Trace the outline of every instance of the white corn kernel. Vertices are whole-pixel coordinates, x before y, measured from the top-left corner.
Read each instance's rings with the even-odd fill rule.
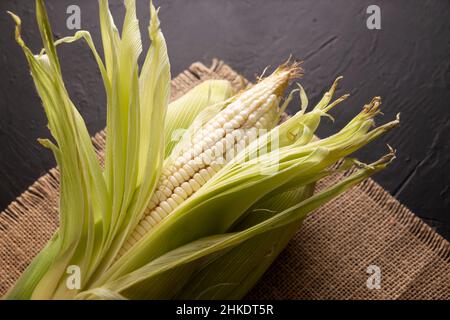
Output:
[[[186,194],[187,195],[186,198],[192,194],[193,192],[193,190],[188,182],[183,182],[185,183],[182,183],[180,187],[181,187]]]
[[[182,169],[186,171],[189,175],[189,176],[193,176],[191,175],[195,174],[195,173],[194,169],[189,165],[188,164],[184,165]]]
[[[182,176],[179,172],[175,172],[173,175],[180,184],[184,181],[183,177]]]
[[[179,196],[185,200],[188,196],[183,188],[181,187],[182,186],[178,187],[174,189],[174,193]]]
[[[192,188],[194,192],[198,191],[198,188],[199,190],[201,186],[195,179],[191,179],[190,178],[189,183]]]
[[[143,226],[139,224],[139,225],[136,226],[135,230],[141,237],[145,236],[145,235],[147,231],[148,230],[145,230]]]
[[[161,190],[166,197],[166,198],[170,196],[172,194],[172,190],[170,189],[166,186],[161,186],[162,190]]]
[[[156,222],[158,222],[158,223],[162,221],[163,216],[160,215],[158,211],[158,208],[160,211],[160,209],[158,206],[152,213],[152,215]]]
[[[173,176],[171,176],[170,175],[169,180],[173,186],[174,187],[176,187],[180,185],[179,181]]]
[[[166,200],[169,205],[174,209],[178,206],[178,205],[174,199],[172,198],[174,197],[171,197]]]
[[[175,201],[178,205],[182,203],[185,200],[182,197],[175,193],[173,193],[171,198]]]
[[[199,167],[198,166],[198,165],[195,160],[192,159],[188,161],[187,165],[191,168],[193,169],[191,170],[197,171]]]
[[[160,203],[160,207],[167,213],[170,213],[173,209],[169,204],[167,201],[163,201]]]
[[[210,179],[210,176],[207,170],[205,169],[201,169],[199,172],[203,179],[206,181]]]
[[[180,168],[179,171],[178,171],[183,178],[184,181],[190,178],[190,175],[182,168]]]
[[[223,127],[225,130],[232,130],[233,128],[233,124],[230,122],[232,121],[225,123]]]
[[[155,193],[156,196],[159,201],[164,201],[166,198],[166,196],[159,190],[158,189]]]
[[[146,216],[145,219],[150,225],[155,226],[157,223],[157,221],[153,218],[154,217],[150,214]]]
[[[203,185],[205,182],[206,184],[206,182],[202,176],[200,175],[202,174],[197,173],[195,174],[194,174],[193,178],[201,185]]]
[[[140,226],[141,224],[143,228],[146,229],[147,233],[151,228],[152,226],[150,222],[146,219],[142,219],[140,222]]]

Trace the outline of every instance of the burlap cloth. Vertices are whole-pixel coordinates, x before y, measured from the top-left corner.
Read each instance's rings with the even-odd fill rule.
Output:
[[[309,216],[302,227],[265,275],[247,297],[251,299],[450,299],[450,244],[403,206],[372,180],[368,180],[322,207]],[[58,200],[58,170],[52,169],[12,203],[0,215],[0,296],[5,293],[51,236],[58,224],[57,204]],[[207,79],[229,79],[236,89],[246,86],[247,81],[222,62],[215,59],[210,69],[199,63],[195,63],[172,81],[172,98],[178,97],[194,86]],[[370,289],[366,286],[369,275],[367,271],[369,265],[379,266],[381,273],[381,289]],[[101,156],[104,142],[104,133],[100,132],[94,138],[95,145]],[[322,181],[316,188],[321,189],[340,178],[334,175]]]

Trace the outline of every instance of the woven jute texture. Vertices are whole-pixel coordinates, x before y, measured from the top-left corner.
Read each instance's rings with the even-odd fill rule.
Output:
[[[372,180],[367,180],[311,214],[283,252],[247,297],[251,299],[450,299],[450,244],[403,206]],[[38,180],[0,214],[0,296],[6,292],[52,235],[58,224],[58,169],[52,169]],[[209,69],[200,63],[195,63],[172,81],[172,98],[176,99],[194,86],[207,79],[228,79],[237,90],[249,85],[246,80],[221,61],[215,60]],[[381,288],[368,289],[367,282],[371,282],[370,266],[377,266],[381,272]],[[105,138],[104,131],[92,138],[101,159]],[[338,175],[325,179],[318,184],[317,189],[323,189],[343,177]]]

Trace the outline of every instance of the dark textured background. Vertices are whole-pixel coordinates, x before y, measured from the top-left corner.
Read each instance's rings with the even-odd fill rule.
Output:
[[[169,49],[173,75],[177,74],[198,59],[208,65],[213,57],[221,58],[236,70],[251,79],[268,65],[275,66],[291,55],[304,61],[305,77],[301,80],[313,104],[338,74],[346,76],[338,93],[350,92],[353,97],[333,112],[337,120],[334,124],[329,122],[319,130],[319,136],[331,133],[348,121],[374,95],[382,95],[384,116],[378,121],[389,121],[400,111],[402,115],[401,127],[378,140],[358,154],[364,161],[374,159],[386,152],[386,142],[398,150],[398,158],[389,169],[375,177],[381,185],[449,240],[450,237],[450,1],[396,0],[392,1],[330,0],[279,1],[196,0],[156,1],[161,7],[160,16]],[[23,21],[24,39],[35,52],[41,47],[34,15],[34,0],[0,0],[0,209],[4,208],[37,178],[54,165],[51,153],[36,143],[38,137],[48,136],[44,114],[30,78],[23,55],[13,38],[13,24],[4,11],[10,10],[20,15]],[[63,47],[59,50],[68,89],[84,117],[92,134],[105,126],[105,97],[100,77],[94,61],[85,45],[80,43]],[[47,0],[50,18],[57,37],[73,34],[66,27],[66,7],[71,4],[78,4],[81,9],[83,29],[89,30],[100,49],[97,1],[89,0]],[[368,30],[366,26],[366,7],[374,3],[381,7],[382,30]],[[137,0],[142,32],[146,32],[149,6],[147,0]],[[120,1],[110,0],[117,25],[121,25],[123,10]]]

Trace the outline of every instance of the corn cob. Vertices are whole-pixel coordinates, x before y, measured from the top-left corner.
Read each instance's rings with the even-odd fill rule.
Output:
[[[192,108],[179,100],[184,112],[164,113],[168,106],[170,83],[170,66],[164,37],[160,29],[156,8],[150,3],[151,20],[149,30],[151,45],[140,70],[138,62],[142,49],[135,0],[124,0],[126,12],[121,35],[114,23],[107,0],[99,0],[100,23],[105,63],[101,59],[88,31],[78,31],[75,35],[54,41],[43,0],[36,0],[36,18],[45,49],[35,56],[21,39],[21,19],[10,12],[16,24],[16,40],[23,50],[47,116],[54,142],[47,139],[39,141],[53,151],[61,172],[60,229],[33,261],[7,296],[8,299],[42,299],[209,298],[242,298],[270,264],[267,251],[274,257],[283,249],[283,238],[287,240],[308,213],[386,166],[393,159],[393,153],[369,166],[347,159],[339,169],[346,170],[348,163],[355,163],[363,169],[316,195],[295,196],[290,203],[284,195],[286,191],[299,191],[334,172],[330,166],[357,150],[397,124],[398,119],[372,130],[373,118],[378,112],[379,98],[375,99],[339,133],[316,142],[310,142],[322,117],[346,95],[330,104],[336,82],[314,109],[306,113],[307,98],[303,88],[299,87],[302,109],[269,134],[270,142],[261,138],[226,164],[239,149],[275,125],[293,93],[280,105],[281,96],[290,79],[300,74],[298,65],[284,65],[252,89],[222,103],[203,109],[211,99],[210,92],[197,94]],[[55,46],[80,39],[86,41],[96,59],[105,85],[107,100],[107,140],[105,170],[98,161],[85,123],[72,102],[65,87]],[[78,290],[68,285],[74,279],[63,271],[77,265],[83,272]],[[181,142],[164,143],[163,139],[181,128],[189,128]],[[113,264],[119,249],[123,257]],[[251,161],[257,153],[257,162]]]
[[[271,129],[276,125],[283,110],[280,106],[282,96],[290,80],[300,75],[300,66],[296,63],[290,65],[286,63],[277,69],[273,74],[262,80],[246,91],[234,97],[230,103],[202,126],[201,130],[197,130],[183,147],[175,150],[166,162],[152,198],[141,220],[119,251],[117,258],[121,256],[173,211],[177,207],[200,188],[238,152],[267,130]]]

